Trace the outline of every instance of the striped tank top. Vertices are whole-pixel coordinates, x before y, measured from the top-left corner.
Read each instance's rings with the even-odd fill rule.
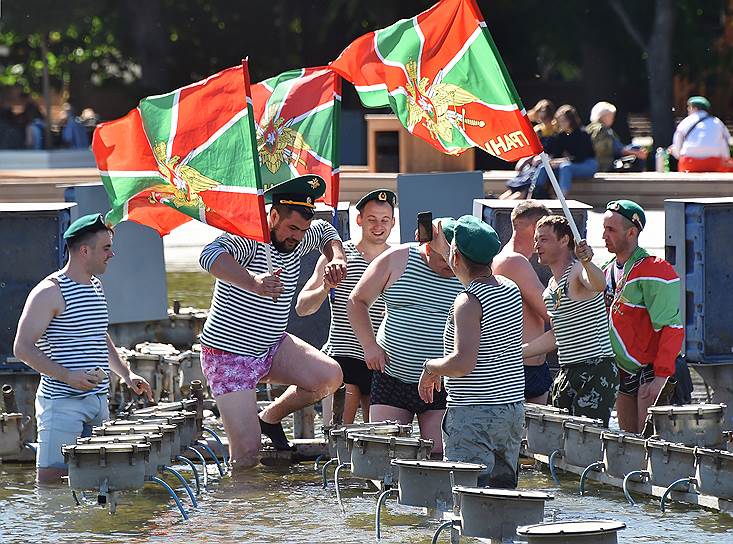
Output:
[[[577,364],[597,357],[610,357],[614,355],[610,341],[607,315],[604,298],[604,294],[600,292],[588,300],[573,300],[568,295],[568,287],[569,275],[576,261],[573,261],[565,271],[558,285],[554,288],[548,286],[544,291],[543,296],[555,335],[558,348],[558,359],[561,366]]]
[[[450,308],[455,298],[464,288],[456,277],[447,278],[437,275],[421,258],[417,244],[408,244],[408,258],[405,270],[399,279],[381,294],[388,310],[380,326],[377,336],[377,343],[387,352],[388,360],[385,371],[388,375],[407,383],[418,383],[424,361],[443,356],[443,333]]]
[[[482,309],[480,345],[475,368],[467,375],[460,377],[444,377],[447,394],[447,406],[486,405],[506,404],[524,401],[524,367],[522,357],[522,336],[523,330],[522,301],[518,286],[510,279],[500,276],[495,276],[500,285],[491,285],[476,281],[471,282],[464,291],[478,298]],[[445,356],[453,351],[455,330],[453,306],[445,327],[444,340]]]
[[[296,292],[302,258],[309,252],[317,249],[321,252],[329,240],[340,240],[334,227],[325,221],[316,219],[311,224],[300,242],[292,253],[281,253],[270,243],[270,248],[273,270],[281,269],[280,276],[284,289],[277,301],[263,297],[220,279],[216,280],[210,311],[201,335],[201,343],[207,346],[239,355],[261,357],[280,340],[287,327],[293,298]],[[205,271],[210,271],[212,264],[223,253],[228,253],[243,267],[255,276],[268,271],[265,243],[225,233],[203,248],[199,261]]]
[[[348,241],[343,244],[347,262],[348,274],[335,290],[333,300],[329,296],[331,313],[331,318],[328,338],[322,349],[323,353],[332,357],[350,357],[364,361],[363,350],[353,331],[347,315],[347,304],[349,296],[367,268],[368,264],[354,242]],[[369,309],[369,314],[373,328],[376,334],[384,316],[385,310],[384,301],[379,297]]]
[[[87,370],[100,367],[109,372],[109,356],[106,338],[108,327],[108,316],[107,305],[101,282],[98,278],[92,276],[90,284],[79,284],[70,279],[61,271],[49,277],[58,282],[65,305],[64,311],[51,320],[45,332],[35,345],[53,361],[71,370]],[[107,394],[109,383],[108,378],[91,390],[85,391],[73,388],[61,381],[42,374],[37,395],[50,399],[70,397],[82,397],[95,394]]]

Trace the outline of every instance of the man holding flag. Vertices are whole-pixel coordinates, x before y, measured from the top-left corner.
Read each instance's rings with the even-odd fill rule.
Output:
[[[257,464],[260,445],[260,430],[270,438],[277,449],[290,449],[280,422],[287,415],[317,401],[336,390],[342,383],[342,372],[336,362],[302,340],[286,332],[289,312],[299,274],[301,258],[313,249],[320,249],[328,261],[324,269],[327,283],[336,287],[346,275],[346,262],[342,244],[335,229],[325,221],[313,220],[316,200],[323,196],[326,186],[322,178],[308,174],[274,186],[265,192],[265,200],[272,205],[267,218],[271,241],[267,244],[227,233],[221,235],[203,249],[200,259],[201,266],[217,278],[210,313],[202,333],[202,366],[217,402],[229,441],[232,459],[241,469]],[[292,385],[282,395],[257,416],[256,386],[259,381]],[[270,272],[270,258],[275,269]]]

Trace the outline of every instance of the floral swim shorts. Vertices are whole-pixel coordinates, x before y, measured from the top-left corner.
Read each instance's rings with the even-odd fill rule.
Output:
[[[274,356],[285,338],[285,333],[281,338],[262,355],[258,357],[236,354],[203,345],[201,345],[201,366],[214,397],[218,397],[228,393],[244,390],[254,390],[261,379],[269,373]]]

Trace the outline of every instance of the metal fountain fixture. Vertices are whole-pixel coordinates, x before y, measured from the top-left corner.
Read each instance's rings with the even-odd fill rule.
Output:
[[[455,486],[453,490],[454,496],[454,520],[446,523],[437,530],[436,535],[449,524],[457,527],[460,534],[466,536],[501,541],[512,538],[516,535],[517,527],[523,524],[542,523],[544,516],[545,501],[554,499],[550,494],[537,491],[521,491],[505,489]]]
[[[618,543],[617,532],[627,527],[624,523],[612,520],[577,520],[558,523],[544,523],[522,526],[517,529],[517,534],[527,540],[528,544],[614,544]]]
[[[678,443],[692,446],[711,447],[720,447],[723,443],[723,430],[726,404],[698,404],[696,405],[670,406],[657,406],[648,408],[653,422],[655,435],[669,442]]]

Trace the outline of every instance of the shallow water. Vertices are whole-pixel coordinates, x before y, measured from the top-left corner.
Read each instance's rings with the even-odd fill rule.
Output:
[[[229,542],[280,543],[333,542],[362,543],[373,542],[375,496],[365,492],[366,484],[358,480],[345,479],[343,496],[348,515],[342,516],[338,509],[332,484],[324,491],[311,463],[282,468],[263,467],[210,484],[209,492],[202,495],[198,510],[191,510],[187,499],[182,499],[192,518],[185,523],[162,489],[149,483],[144,490],[122,495],[116,515],[109,515],[106,509],[89,504],[77,508],[66,486],[37,488],[33,482],[34,472],[29,465],[0,465],[0,542]],[[586,497],[578,497],[578,478],[571,475],[563,478],[561,486],[556,486],[546,473],[526,469],[521,475],[520,488],[548,490],[556,499],[547,503],[546,513],[548,520],[554,509],[557,520],[585,518],[614,519],[625,522],[628,528],[619,534],[619,542],[697,543],[718,544],[733,542],[733,516],[673,503],[666,514],[660,514],[657,500],[637,496],[639,507],[628,507],[620,490],[589,482]],[[382,519],[383,543],[429,543],[438,522],[427,518],[420,509],[397,506],[395,499],[389,499]]]

